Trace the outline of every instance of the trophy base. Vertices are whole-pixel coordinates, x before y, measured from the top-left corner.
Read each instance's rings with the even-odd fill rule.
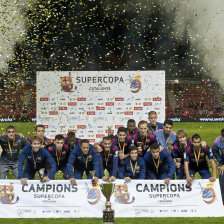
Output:
[[[110,209],[111,210],[103,210],[103,222],[106,223],[113,223],[114,221],[114,210]]]

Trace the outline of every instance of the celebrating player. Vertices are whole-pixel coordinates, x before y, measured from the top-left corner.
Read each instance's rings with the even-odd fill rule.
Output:
[[[171,181],[170,180],[174,178],[175,170],[175,164],[173,159],[169,153],[165,150],[160,151],[160,146],[156,143],[155,143],[151,145],[150,150],[151,151],[147,151],[144,157],[146,164],[147,175],[149,176],[149,179],[164,179],[165,184],[167,184]]]
[[[204,179],[208,179],[213,182],[215,181],[216,177],[216,166],[215,162],[213,158],[213,154],[209,146],[203,147],[201,145],[201,137],[197,134],[196,134],[192,136],[192,145],[187,146],[185,150],[184,157],[184,168],[186,176],[187,181],[191,184],[192,182],[192,176],[197,172],[199,173],[203,180]],[[212,165],[212,178],[211,176],[206,159],[206,154]]]
[[[133,179],[145,179],[146,172],[146,168],[144,159],[138,156],[138,150],[136,146],[132,146],[130,149],[130,154],[129,158],[126,158],[124,164],[122,164],[119,170],[118,177],[121,179],[125,178],[125,181],[130,182],[132,178]]]
[[[34,179],[35,173],[38,171],[40,175],[40,170],[44,168],[45,170],[45,164],[47,163],[49,167],[49,174],[50,175],[41,177],[42,182],[46,182],[52,179],[53,179],[56,172],[56,164],[50,153],[49,153],[47,149],[43,148],[41,148],[42,141],[38,136],[34,136],[31,141],[31,145],[26,145],[23,149],[19,157],[18,166],[18,173],[19,171],[18,177],[20,180],[22,184],[27,184],[27,180],[30,179]],[[26,163],[24,169],[23,168],[25,162],[26,160]]]
[[[27,140],[23,138],[16,134],[16,130],[14,126],[11,125],[6,128],[6,135],[4,135],[0,136],[0,145],[2,149],[2,151],[0,159],[0,179],[5,179],[7,174],[10,169],[12,170],[16,178],[18,178],[18,165],[19,153],[22,148],[26,145],[30,144]]]
[[[163,129],[156,131],[155,134],[158,145],[159,144],[171,154],[171,151],[176,140],[176,133],[172,131],[173,125],[173,121],[168,119],[164,120]]]
[[[54,144],[52,144],[48,147],[47,148],[50,153],[54,159],[56,163],[56,171],[57,173],[60,169],[63,173],[63,177],[64,179],[68,179],[67,164],[69,152],[69,150],[68,146],[64,144],[64,138],[61,134],[55,136]]]
[[[149,119],[148,130],[150,131],[150,135],[151,134],[157,131],[158,130],[163,129],[163,124],[158,122],[157,121],[157,113],[154,111],[150,111],[148,114],[148,121]]]
[[[97,182],[100,177],[99,168],[99,162],[97,153],[94,150],[93,146],[88,143],[90,142],[86,139],[82,139],[80,146],[78,145],[76,146],[70,154],[67,165],[68,175],[70,179],[71,184],[75,185],[76,183],[76,179],[82,179],[82,177],[85,170],[86,174],[86,175],[88,179],[93,179],[93,182]],[[92,176],[91,172],[92,170],[95,174],[96,175]],[[74,174],[73,171],[73,166],[74,168]]]

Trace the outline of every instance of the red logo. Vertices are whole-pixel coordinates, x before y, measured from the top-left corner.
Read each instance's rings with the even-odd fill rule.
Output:
[[[157,97],[153,98],[153,101],[162,101],[162,98],[160,97]]]
[[[139,79],[135,79],[131,82],[130,86],[131,92],[136,93],[140,91],[141,87],[141,81]]]
[[[114,130],[111,130],[111,133],[114,133]],[[107,133],[108,133],[108,130],[104,131]]]
[[[81,101],[86,101],[86,98],[82,97],[84,98],[79,98],[76,100]]]
[[[67,107],[59,107],[59,110],[67,110]]]
[[[77,125],[77,128],[80,129],[86,129],[86,125]]]
[[[134,110],[143,110],[143,107],[134,107]]]
[[[65,77],[60,77],[61,79],[61,86],[63,91],[66,92],[75,92],[71,90],[74,88],[73,87],[73,85],[72,78],[69,76],[63,76]]]
[[[133,115],[133,111],[126,111],[125,110],[124,115]]]
[[[143,106],[152,106],[152,102],[143,102]]]
[[[50,99],[46,97],[43,98],[40,98],[40,101],[48,101]]]
[[[76,106],[78,104],[75,102],[68,102],[68,106]]]
[[[115,98],[115,101],[124,101],[124,98],[122,98],[118,97],[120,98]]]
[[[87,115],[95,115],[95,111],[89,111],[88,110]]]
[[[48,125],[44,125],[45,128],[48,128]]]
[[[89,139],[90,144],[91,143],[95,143],[95,139]]]
[[[114,106],[114,102],[106,102],[106,106]]]
[[[58,111],[49,111],[49,115],[58,115]]]

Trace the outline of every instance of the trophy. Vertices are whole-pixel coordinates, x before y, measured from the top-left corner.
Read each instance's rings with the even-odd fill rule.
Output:
[[[111,183],[103,183],[101,184],[100,185],[101,191],[103,195],[104,195],[106,199],[106,203],[105,205],[106,209],[104,210],[103,211],[103,222],[108,222],[106,223],[110,222],[110,223],[114,222],[114,210],[111,209],[111,205],[110,198],[112,194],[114,191],[115,184]]]

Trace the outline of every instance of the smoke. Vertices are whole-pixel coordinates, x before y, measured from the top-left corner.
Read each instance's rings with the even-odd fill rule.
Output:
[[[177,7],[175,18],[175,24],[173,25],[175,36],[181,40],[183,40],[187,38],[197,52],[194,56],[202,60],[204,65],[201,69],[207,72],[207,74],[217,81],[224,87],[224,23],[224,5],[222,0],[188,0],[180,1],[176,0],[174,1],[170,0],[168,6],[168,10],[172,8],[173,6]]]
[[[24,40],[25,34],[25,22],[24,17],[22,11],[24,10],[26,1],[24,0],[18,0],[20,1],[12,0],[1,0],[0,3],[0,72],[7,72],[8,70],[8,63],[14,56],[14,47],[16,43],[21,41]]]

